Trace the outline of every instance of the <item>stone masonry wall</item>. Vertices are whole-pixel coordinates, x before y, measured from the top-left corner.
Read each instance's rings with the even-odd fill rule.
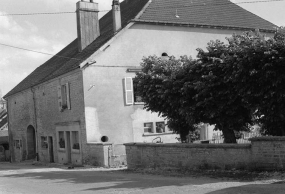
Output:
[[[258,137],[260,138],[255,138],[251,139],[253,157],[254,159],[256,168],[260,169],[269,170],[276,170],[274,169],[280,170],[284,170],[285,168],[285,137]]]
[[[141,167],[154,167],[187,168],[191,169],[206,168],[221,169],[244,168],[247,164],[251,157],[251,145],[239,145],[209,144],[157,144],[135,143],[130,144],[126,144],[127,159],[128,167],[131,169]]]
[[[138,143],[133,143],[125,144],[127,155],[127,161],[129,169],[139,168],[156,167],[177,168],[200,169],[247,169],[270,170],[285,170],[285,137],[263,137],[259,138],[251,138],[252,144],[160,144]]]

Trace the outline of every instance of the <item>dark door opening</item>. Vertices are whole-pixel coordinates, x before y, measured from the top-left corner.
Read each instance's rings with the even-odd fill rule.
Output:
[[[28,125],[27,132],[27,159],[35,159],[36,155],[36,136],[34,127],[30,125],[29,127]]]
[[[49,151],[49,158],[51,163],[54,163],[54,159],[53,144],[53,140],[52,136],[49,136],[48,139],[48,143],[49,147],[48,145]]]

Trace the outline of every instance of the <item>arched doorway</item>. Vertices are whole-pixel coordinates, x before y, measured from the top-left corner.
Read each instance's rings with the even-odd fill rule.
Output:
[[[29,125],[27,129],[27,159],[34,159],[36,155],[36,139],[35,130],[33,126],[31,125]]]

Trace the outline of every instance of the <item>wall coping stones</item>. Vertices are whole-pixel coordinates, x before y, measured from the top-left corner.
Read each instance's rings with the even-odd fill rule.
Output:
[[[129,146],[148,147],[166,147],[185,148],[206,148],[204,149],[213,148],[219,149],[221,148],[228,149],[226,148],[235,149],[242,149],[246,148],[250,149],[251,148],[251,144],[201,144],[179,143],[126,143],[125,146]]]
[[[285,141],[285,137],[283,136],[267,136],[265,137],[256,137],[248,139],[252,142],[255,141]]]

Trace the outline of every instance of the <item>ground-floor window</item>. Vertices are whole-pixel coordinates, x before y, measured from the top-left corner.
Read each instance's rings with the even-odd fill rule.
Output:
[[[64,149],[65,147],[65,141],[64,132],[63,131],[59,131],[59,135],[58,133],[59,137],[59,140],[58,145],[59,143],[59,148]]]
[[[14,140],[14,147],[20,149],[22,146],[22,140]]]
[[[165,121],[159,121],[157,122],[148,122],[144,123],[144,133],[166,133],[172,131],[170,130],[166,127]]]
[[[41,148],[45,149],[49,148],[48,147],[47,137],[45,136],[41,136]]]
[[[72,149],[80,150],[78,149],[80,149],[79,142],[79,135],[78,131],[72,131],[72,144],[73,142]]]

